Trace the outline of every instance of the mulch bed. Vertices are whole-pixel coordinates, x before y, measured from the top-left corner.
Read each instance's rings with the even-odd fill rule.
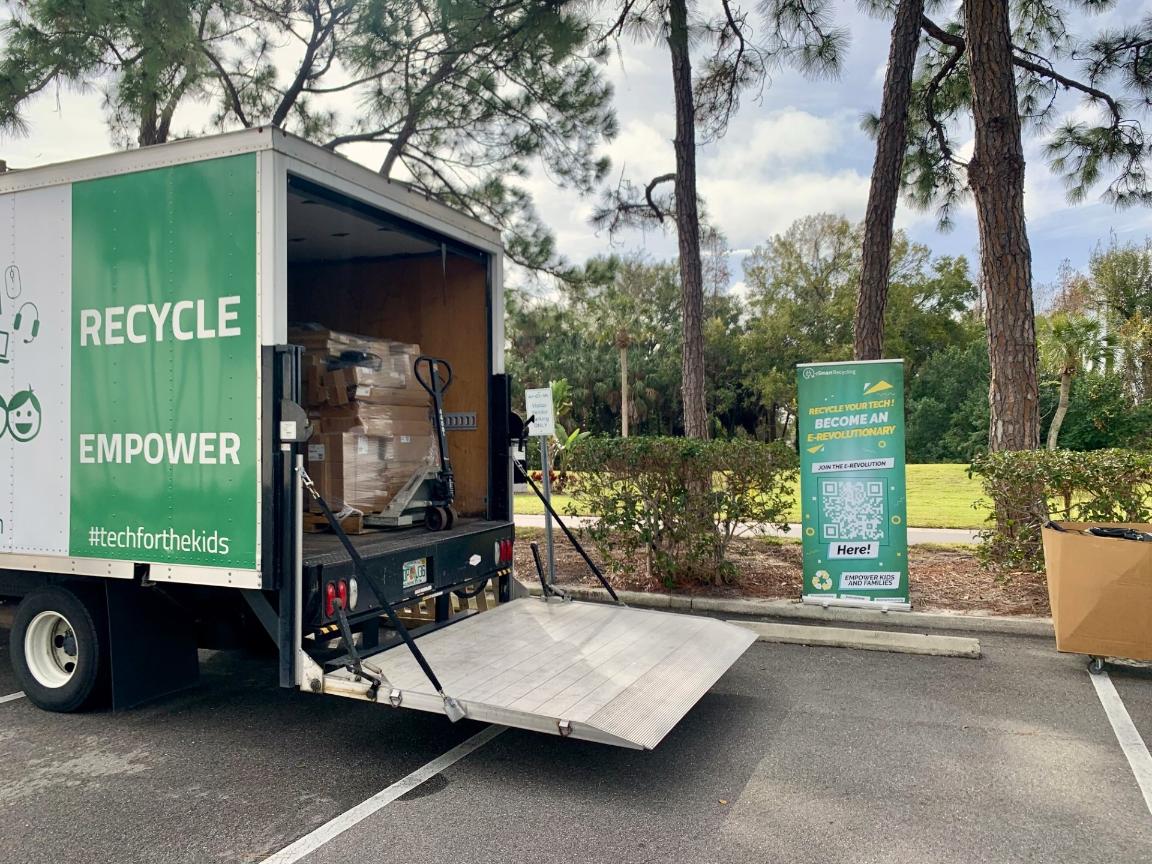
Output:
[[[982,568],[973,550],[964,547],[912,546],[910,550],[910,576],[913,609],[924,611],[940,610],[1001,615],[1049,616],[1050,612],[1044,575],[1026,572],[995,572]],[[685,585],[670,587],[646,574],[644,560],[639,555],[623,575],[608,574],[614,588],[623,590],[678,593],[693,595],[771,599],[798,599],[802,592],[802,555],[799,543],[753,538],[734,541],[730,557],[738,570],[737,584],[721,586]],[[559,531],[555,532],[557,583],[592,587],[599,584],[568,540]],[[542,529],[518,529],[515,553],[516,571],[523,582],[536,576],[529,543],[536,540],[545,556]],[[595,551],[588,547],[589,554],[603,567]]]

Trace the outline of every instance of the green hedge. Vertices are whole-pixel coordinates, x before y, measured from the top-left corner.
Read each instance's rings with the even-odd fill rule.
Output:
[[[641,557],[650,572],[669,586],[685,580],[714,584],[733,582],[736,568],[726,558],[731,541],[748,524],[786,524],[797,473],[797,455],[786,446],[745,439],[702,441],[682,438],[638,437],[624,439],[591,437],[572,448],[568,464],[574,478],[571,489],[576,511],[599,514],[599,520],[582,531],[613,570],[619,573]]]
[[[1044,569],[1040,527],[1048,520],[1111,522],[1152,522],[1152,453],[1113,449],[1082,452],[1063,450],[1008,451],[982,455],[974,460],[971,471],[981,477],[984,494],[992,504],[991,526],[982,532],[981,554],[988,564],[1009,568]]]

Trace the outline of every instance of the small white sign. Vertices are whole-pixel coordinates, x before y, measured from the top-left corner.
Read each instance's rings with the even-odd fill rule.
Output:
[[[297,436],[297,423],[294,421],[280,421],[280,437],[282,441],[293,441]]]
[[[314,462],[325,461],[325,444],[308,444],[308,462]]]
[[[879,544],[875,542],[837,542],[829,545],[828,558],[833,559],[874,559],[878,557]]]
[[[555,434],[555,421],[551,387],[526,389],[525,393],[526,417],[535,417],[529,427],[528,433],[530,437],[542,436],[547,437]]]
[[[867,572],[847,571],[840,574],[839,591],[852,590],[874,590],[897,589],[900,584],[900,572],[896,571],[884,572]]]

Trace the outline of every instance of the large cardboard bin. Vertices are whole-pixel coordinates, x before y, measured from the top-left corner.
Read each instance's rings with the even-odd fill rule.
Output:
[[[1058,651],[1096,656],[1152,660],[1152,543],[1101,537],[1079,533],[1091,527],[1128,527],[1144,532],[1152,532],[1150,524],[1080,523],[1058,523],[1066,532],[1044,527],[1043,539],[1048,589]]]

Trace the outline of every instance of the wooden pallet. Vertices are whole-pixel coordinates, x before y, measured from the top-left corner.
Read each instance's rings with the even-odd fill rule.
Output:
[[[500,605],[498,590],[498,579],[494,578],[489,581],[484,591],[475,597],[462,599],[454,593],[449,594],[453,615],[464,611],[487,611]],[[407,627],[418,627],[435,621],[435,597],[421,600],[396,608],[397,614]]]
[[[303,514],[303,530],[308,533],[319,533],[331,530],[326,517],[322,514],[307,512]],[[362,514],[356,513],[345,516],[338,523],[347,535],[357,535],[365,533],[364,518]]]

